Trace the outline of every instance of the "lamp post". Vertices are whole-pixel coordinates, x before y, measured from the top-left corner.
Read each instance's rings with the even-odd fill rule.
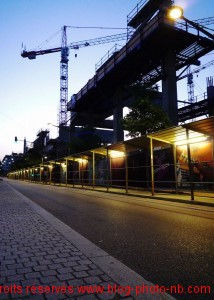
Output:
[[[199,31],[200,31],[212,40],[214,41],[214,35],[209,32],[206,30],[201,26],[199,24],[192,21],[186,18],[183,14],[184,12],[182,7],[178,6],[171,6],[169,10],[168,8],[167,15],[167,17],[170,19],[175,20],[179,19],[179,18],[184,20],[185,22],[189,24],[195,28]]]

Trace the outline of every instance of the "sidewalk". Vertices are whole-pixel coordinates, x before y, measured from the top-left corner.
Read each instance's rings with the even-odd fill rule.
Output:
[[[156,293],[143,293],[143,287],[151,288],[152,284],[136,273],[105,252],[63,223],[39,206],[12,188],[4,181],[0,181],[0,234],[1,238],[0,243],[0,299],[44,299],[48,300],[57,299],[62,299],[91,300],[98,299],[102,300],[121,299],[131,300],[135,299],[154,300],[173,300],[174,298],[166,294]],[[93,286],[96,290],[91,290]]]
[[[161,200],[174,202],[183,203],[194,205],[200,205],[205,206],[214,207],[214,192],[196,191],[194,193],[194,200],[191,200],[191,197],[190,192],[187,191],[183,192],[181,191],[178,193],[167,191],[155,191],[154,195],[151,195],[151,191],[148,191],[136,189],[132,189],[130,188],[126,194],[126,192],[125,188],[118,188],[112,187],[107,190],[107,188],[106,187],[102,187],[96,186],[94,188],[91,186],[86,186],[82,187],[78,185],[73,186],[68,184],[54,184],[61,186],[74,187],[78,189],[85,189],[92,190],[100,192],[105,192],[117,194],[126,195],[144,198],[157,200]]]

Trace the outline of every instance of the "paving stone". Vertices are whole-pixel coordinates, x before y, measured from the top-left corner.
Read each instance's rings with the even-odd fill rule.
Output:
[[[9,255],[8,254],[4,255],[1,256],[4,256],[5,261],[6,260],[12,259],[16,259],[15,260],[19,258],[19,256],[17,255],[11,255],[13,254]]]
[[[103,280],[104,281],[111,281],[111,279],[108,275],[104,274],[101,274],[100,276]],[[99,275],[98,273],[97,275]],[[94,273],[94,275],[95,275],[95,274]]]
[[[7,260],[3,260],[2,265],[10,265],[16,263],[14,259],[11,259]]]
[[[41,278],[41,273],[39,272],[33,272],[25,274],[26,279],[30,279]]]
[[[48,265],[49,269],[58,269],[63,268],[63,265],[58,263],[59,264],[52,263],[54,264],[50,264]]]
[[[92,294],[93,295],[85,295],[77,297],[77,300],[95,300],[99,299],[99,298]]]
[[[15,263],[11,265],[8,265],[8,269],[19,269],[24,267],[22,263]]]
[[[36,285],[40,285],[41,284],[39,280],[37,279],[27,279],[29,280],[26,279],[22,281],[21,280],[21,285],[24,287]]]
[[[44,277],[48,276],[57,275],[57,272],[54,270],[47,270],[45,271],[41,271],[42,276],[46,276]]]
[[[101,270],[99,269],[95,269],[93,270],[88,270],[88,273],[93,276],[96,275],[101,275],[105,273]],[[104,278],[103,280],[105,280]]]
[[[86,271],[90,268],[86,265],[80,265],[78,266],[73,266],[73,269],[76,271]]]
[[[17,269],[17,273],[20,274],[31,273],[32,272],[32,268],[28,267],[29,268],[21,268]]]
[[[54,283],[58,281],[58,278],[55,276],[49,276],[47,277],[41,277],[40,280],[42,284],[50,284]]]
[[[38,266],[38,262],[34,262],[31,261],[24,263],[24,266],[27,267],[33,267]]]
[[[66,267],[69,267],[78,266],[78,263],[75,261],[70,261],[62,264]]]
[[[9,283],[19,281],[24,280],[24,276],[22,275],[12,275],[14,276],[9,276],[7,279],[7,280]]]
[[[74,276],[78,278],[81,278],[89,276],[89,275],[86,271],[83,271],[79,272],[73,272]]]
[[[81,264],[88,265],[92,265],[92,262],[88,259],[81,259],[79,263]],[[97,267],[96,266],[96,268],[97,268]]]
[[[66,258],[58,258],[53,261],[56,263],[63,263],[67,262]]]
[[[0,294],[0,300],[8,300],[9,299],[7,295],[3,294]]]
[[[6,277],[1,276],[0,279],[0,285],[4,284],[5,282],[6,284]]]
[[[11,276],[16,274],[16,270],[6,270],[8,269],[5,270],[0,272],[0,276],[2,277],[3,276]]]
[[[56,255],[60,258],[63,258],[70,257],[70,254],[68,253],[60,253]]]
[[[116,283],[110,280],[106,282],[101,282],[103,283],[99,284],[103,286],[105,291],[109,290],[108,289],[108,287],[109,285],[114,286]]]
[[[102,282],[102,280],[97,276],[91,276],[89,277],[84,279],[86,283],[91,285],[92,284],[98,284]]]
[[[46,259],[48,260],[51,259],[53,260],[57,258],[58,257],[54,254],[50,254],[52,255],[46,255],[45,258]]]
[[[45,300],[46,299],[44,295],[32,295],[28,297],[27,296],[26,300]]]
[[[83,279],[72,279],[74,280],[70,280],[69,279],[68,284],[72,286],[76,286],[85,285],[85,281],[84,283]]]
[[[60,281],[65,281],[73,279],[74,277],[72,273],[67,273],[58,275],[57,276]]]
[[[48,269],[47,265],[41,265],[37,266],[34,266],[33,269],[35,271],[43,271],[48,270]]]
[[[16,259],[17,263],[23,263],[28,262],[31,260],[28,258],[18,258]]]
[[[49,294],[51,295],[46,295],[46,299],[49,300],[54,300],[63,299],[64,298],[65,300],[65,296],[63,295],[57,295]]]
[[[52,261],[51,260],[47,260],[43,259],[45,260],[40,260],[39,263],[41,265],[45,265],[52,264]]]
[[[80,259],[80,257],[76,256],[71,256],[67,258],[67,261],[79,261]]]
[[[98,299],[103,300],[108,300],[121,299],[117,297],[116,299],[114,292],[113,294],[110,294],[106,292],[98,295],[97,294]]]
[[[63,274],[73,272],[73,269],[70,267],[66,267],[68,268],[65,267],[63,268],[61,268],[57,270],[60,274]]]

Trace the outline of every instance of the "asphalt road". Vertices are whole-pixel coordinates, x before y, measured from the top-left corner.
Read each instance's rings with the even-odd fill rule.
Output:
[[[26,182],[8,181],[12,186],[48,211],[85,237],[144,277],[145,279],[157,284],[166,286],[179,284],[185,286],[212,286],[212,294],[214,290],[213,285],[214,223],[214,209],[201,206],[193,206],[186,204],[174,203],[156,200],[138,198],[129,196],[62,187],[34,184]],[[176,295],[177,299],[193,300],[200,299],[214,299],[214,295],[194,294],[187,297]]]

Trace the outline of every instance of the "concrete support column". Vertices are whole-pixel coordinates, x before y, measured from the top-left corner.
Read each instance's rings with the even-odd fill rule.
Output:
[[[176,70],[175,66],[176,62],[176,57],[174,49],[168,49],[165,56],[162,61],[162,70],[164,77],[162,81],[162,93],[163,109],[168,113],[169,119],[173,122],[174,126],[178,124],[178,117],[177,96],[177,91],[176,74]]]
[[[115,97],[115,106],[113,112],[113,127],[114,131],[113,142],[116,143],[124,140],[124,134],[122,124],[123,113],[123,109],[121,97]]]

